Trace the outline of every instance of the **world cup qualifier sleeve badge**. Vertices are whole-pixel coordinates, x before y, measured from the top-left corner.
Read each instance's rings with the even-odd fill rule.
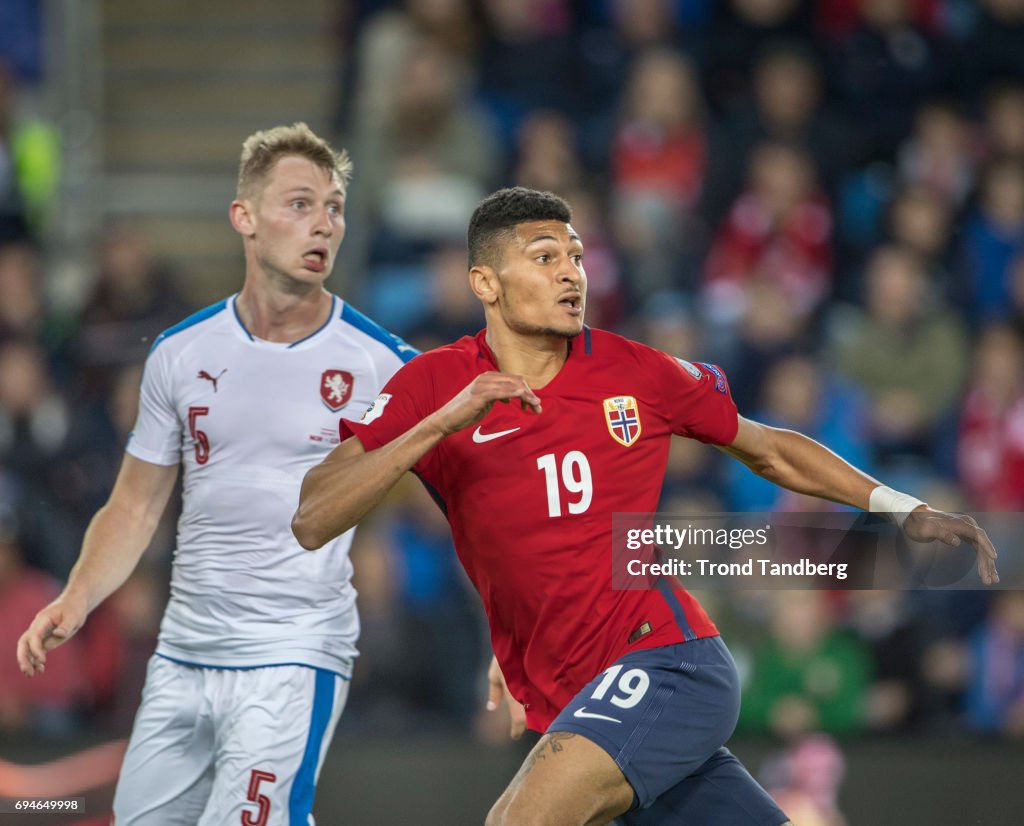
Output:
[[[628,447],[637,441],[642,431],[638,404],[635,398],[631,396],[618,396],[605,399],[603,403],[605,422],[612,437],[621,444]]]

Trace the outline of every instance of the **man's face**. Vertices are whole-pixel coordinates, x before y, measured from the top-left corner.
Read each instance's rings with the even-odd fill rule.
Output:
[[[571,225],[553,220],[522,223],[515,227],[513,236],[505,245],[495,269],[499,286],[496,303],[505,324],[515,332],[570,337],[580,334],[583,327],[586,292],[586,276],[582,261],[583,244]]]
[[[285,156],[276,162],[266,177],[263,188],[250,202],[254,229],[255,253],[262,269],[270,279],[306,283],[322,283],[331,272],[345,230],[343,189],[336,176],[305,158],[298,156]]]

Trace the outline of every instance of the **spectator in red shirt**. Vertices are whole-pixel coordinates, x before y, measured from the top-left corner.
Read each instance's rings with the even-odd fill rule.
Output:
[[[621,105],[622,114],[611,145],[612,200],[617,242],[624,252],[636,299],[642,299],[656,291],[694,280],[686,270],[696,271],[696,251],[701,232],[695,209],[704,184],[708,150],[702,101],[694,67],[679,52],[656,47],[643,53],[635,62]]]
[[[961,409],[957,453],[959,478],[974,505],[980,510],[1017,511],[1024,509],[1024,343],[1015,331],[1004,325],[991,325],[982,333],[975,359],[975,365],[965,401]]]
[[[784,143],[765,142],[752,151],[747,188],[734,203],[726,220],[717,232],[707,259],[705,278],[712,311],[716,317],[726,320],[739,318],[746,304],[746,288],[753,280],[769,280],[783,288],[795,313],[807,316],[825,299],[831,285],[831,240],[832,218],[830,207],[818,188],[816,172],[808,155],[801,149]]]

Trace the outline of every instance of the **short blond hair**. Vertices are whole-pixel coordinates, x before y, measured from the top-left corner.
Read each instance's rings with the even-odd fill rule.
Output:
[[[345,149],[336,152],[327,141],[317,135],[303,122],[297,122],[289,126],[280,126],[255,132],[243,142],[237,186],[237,197],[242,198],[252,197],[267,175],[279,159],[286,156],[298,156],[309,160],[319,167],[337,177],[344,193],[352,173],[353,165]]]

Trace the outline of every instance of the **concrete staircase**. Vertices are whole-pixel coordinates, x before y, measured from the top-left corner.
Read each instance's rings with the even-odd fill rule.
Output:
[[[130,217],[148,233],[160,253],[179,265],[186,293],[198,303],[208,303],[240,287],[243,271],[240,240],[227,221],[227,208],[233,195],[239,150],[245,137],[259,128],[302,120],[325,135],[338,92],[340,58],[335,33],[337,0],[163,0],[153,3],[130,0],[102,0],[103,105],[100,118],[104,214],[109,218]]]

